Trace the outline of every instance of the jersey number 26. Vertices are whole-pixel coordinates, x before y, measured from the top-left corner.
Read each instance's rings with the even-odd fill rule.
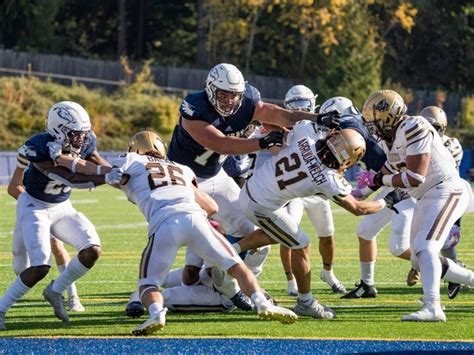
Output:
[[[181,168],[176,166],[170,165],[164,165],[159,162],[151,162],[146,165],[146,168],[149,172],[148,178],[150,189],[153,190],[157,188],[169,185],[179,185],[183,186],[187,184],[183,178],[183,172]]]

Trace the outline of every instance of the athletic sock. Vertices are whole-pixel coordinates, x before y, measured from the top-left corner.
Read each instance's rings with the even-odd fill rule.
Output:
[[[0,312],[7,312],[13,305],[16,302],[31,289],[24,284],[18,275],[4,295],[0,300]]]
[[[287,287],[288,291],[292,291],[293,290],[297,291],[298,289],[296,281],[297,280],[293,278],[292,280],[287,281]]]
[[[60,274],[58,278],[54,281],[52,289],[55,292],[59,293],[63,293],[71,284],[89,271],[91,269],[85,267],[78,259],[76,255],[70,262],[64,271]]]
[[[258,308],[263,304],[269,302],[264,295],[262,291],[258,290],[260,291],[256,291],[251,295],[251,299],[252,301],[257,307]]]
[[[78,295],[77,288],[74,282],[67,288],[68,298],[70,299],[74,297],[79,297]],[[63,264],[61,265],[57,265],[57,267],[60,273],[64,272],[67,266],[67,264]]]
[[[453,283],[464,284],[462,285],[473,286],[474,284],[474,273],[471,271],[457,264],[451,259],[444,259],[448,263],[448,267],[442,279]]]
[[[427,250],[423,250],[418,253],[418,258],[419,262],[421,279],[422,283],[424,296],[424,300],[428,302],[439,301],[440,299],[440,282],[442,270],[441,262],[438,255],[434,253]]]
[[[306,304],[310,304],[313,300],[314,299],[312,293],[310,292],[308,293],[298,293],[298,300]]]
[[[158,315],[162,310],[163,309],[163,305],[157,302],[153,302],[148,308],[148,311],[151,317]]]
[[[370,261],[372,262],[360,262],[360,271],[361,279],[366,285],[373,286],[375,283],[374,277],[375,273],[375,261]]]

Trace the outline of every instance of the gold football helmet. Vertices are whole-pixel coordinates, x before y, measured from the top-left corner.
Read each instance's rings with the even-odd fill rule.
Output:
[[[442,137],[446,130],[448,124],[447,117],[446,113],[440,108],[436,106],[429,106],[421,109],[420,115],[427,119],[435,128]]]
[[[167,151],[166,144],[162,140],[156,133],[149,131],[142,131],[135,134],[130,140],[128,144],[128,152],[138,153],[136,154],[144,155],[148,154],[152,152],[154,156],[161,158],[166,159]]]
[[[323,163],[329,167],[340,171],[344,171],[355,164],[364,156],[366,149],[366,144],[364,139],[360,133],[352,129],[342,129],[331,134],[326,138],[325,143],[319,145],[319,149],[317,149],[317,153]]]
[[[392,131],[399,122],[401,118],[405,113],[407,109],[403,99],[398,93],[392,90],[380,90],[371,94],[364,104],[362,111],[363,120],[368,124],[374,124],[380,136],[384,139],[392,139],[391,135]]]

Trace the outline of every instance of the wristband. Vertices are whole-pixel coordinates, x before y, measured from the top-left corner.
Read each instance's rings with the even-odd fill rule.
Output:
[[[72,161],[71,170],[73,173],[76,173],[76,166],[80,159],[80,158],[77,157]]]
[[[388,186],[393,187],[393,176],[395,175],[383,175],[382,179],[382,183],[384,186]]]
[[[98,165],[96,167],[96,175],[101,175],[101,167],[102,166]]]
[[[385,208],[387,205],[386,201],[383,199],[379,199],[381,200],[375,200],[378,202],[382,205],[382,208],[381,209]]]
[[[404,186],[408,188],[412,187],[411,186],[410,181],[409,183],[408,175],[406,171],[405,171],[400,174],[401,176],[402,181]]]

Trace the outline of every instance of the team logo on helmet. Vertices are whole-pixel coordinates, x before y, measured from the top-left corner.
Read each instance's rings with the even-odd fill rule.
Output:
[[[67,121],[67,123],[71,123],[75,120],[74,119],[68,109],[64,107],[55,107],[54,109],[59,117]]]
[[[389,108],[389,104],[385,99],[383,100],[382,100],[378,103],[375,106],[374,104],[374,109],[378,111],[387,111]]]

